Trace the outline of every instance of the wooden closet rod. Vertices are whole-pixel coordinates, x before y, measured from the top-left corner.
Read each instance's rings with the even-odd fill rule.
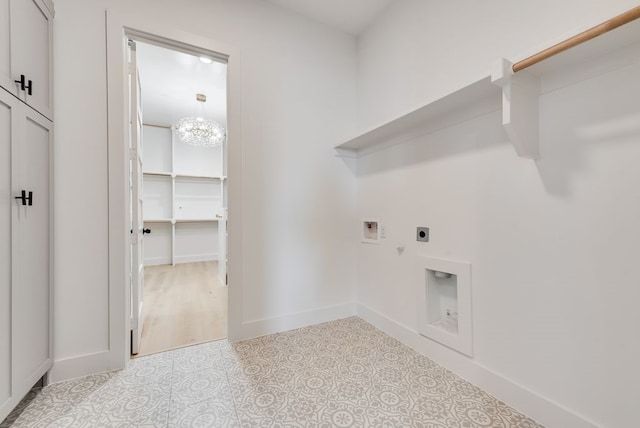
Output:
[[[589,29],[566,40],[529,57],[514,64],[512,68],[514,72],[520,71],[550,57],[610,31],[637,19],[640,18],[640,5],[611,19],[603,23]]]

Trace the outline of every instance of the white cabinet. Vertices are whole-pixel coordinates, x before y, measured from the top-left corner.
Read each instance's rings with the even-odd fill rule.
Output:
[[[51,68],[53,5],[50,0],[0,0],[0,421],[4,419],[39,379],[43,377],[52,366],[52,277],[51,273],[52,223],[52,144],[53,140],[52,105],[52,79]]]
[[[51,314],[51,262],[50,257],[51,235],[51,179],[52,123],[3,89],[0,89],[0,357],[0,421],[19,403],[29,389],[52,367]]]
[[[143,132],[144,158],[143,162],[144,178],[144,226],[152,231],[145,238],[145,265],[151,265],[200,261],[219,259],[219,272],[225,272],[226,254],[226,239],[224,247],[219,241],[226,238],[226,225],[224,221],[225,196],[224,155],[224,146],[209,148],[191,146],[174,139],[171,128],[146,125]]]
[[[49,119],[53,119],[52,108],[52,39],[53,5],[49,0],[0,0],[0,85]]]

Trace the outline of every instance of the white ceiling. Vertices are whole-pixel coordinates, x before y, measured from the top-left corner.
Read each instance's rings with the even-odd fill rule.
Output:
[[[268,1],[294,11],[316,21],[342,30],[352,34],[357,35],[370,23],[374,20],[377,15],[393,0],[266,0]]]
[[[201,93],[207,95],[207,101],[204,105],[204,116],[217,122],[226,128],[226,65],[216,62],[209,64],[202,63],[198,57],[140,42],[136,42],[137,61],[142,91],[143,111],[143,121],[150,124],[170,126],[185,116],[201,116],[201,105],[196,100],[196,94]]]
[[[142,91],[144,123],[168,126],[174,124],[182,117],[195,115],[200,116],[201,106],[195,99],[197,92],[207,95],[204,116],[217,122],[226,127],[226,65],[220,63],[204,64],[197,57],[137,41],[137,59]],[[355,35],[361,32],[392,0],[266,0],[316,21],[342,30]]]

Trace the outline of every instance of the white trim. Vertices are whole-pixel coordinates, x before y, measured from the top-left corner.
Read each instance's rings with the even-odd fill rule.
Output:
[[[121,368],[121,363],[112,358],[112,353],[106,350],[100,352],[56,360],[54,366],[49,375],[49,382],[54,383],[70,379]]]
[[[186,263],[196,262],[209,261],[218,261],[218,253],[204,253],[202,254],[198,254],[178,256],[175,257],[175,264]]]
[[[130,35],[163,42],[196,51],[216,52],[227,59],[227,137],[229,144],[228,165],[229,229],[229,261],[228,265],[230,289],[228,299],[228,336],[231,341],[237,339],[241,321],[242,283],[242,152],[240,95],[240,54],[237,49],[194,34],[173,30],[171,27],[144,17],[125,17],[107,10],[106,16],[107,68],[108,123],[109,221],[109,350],[101,357],[105,360],[101,366],[98,362],[92,366],[94,372],[110,368],[125,367],[129,359],[130,304],[129,299],[130,286],[128,276],[129,252],[127,218],[128,206],[126,173],[128,166],[128,151],[126,145],[126,60],[125,37]],[[67,377],[84,371],[80,369],[76,372],[65,372]],[[118,362],[115,366],[106,362]]]
[[[152,257],[146,258],[144,259],[144,263],[145,267],[149,266],[166,265],[172,264],[172,261],[170,256],[166,257]]]
[[[423,336],[413,329],[401,324],[382,314],[362,304],[357,304],[357,315],[384,332],[475,385],[531,418],[546,426],[568,428],[598,428],[597,424],[574,412],[535,393],[465,356]]]
[[[194,254],[190,255],[176,256],[175,264],[208,261],[218,261],[219,259],[218,253],[203,253],[201,254]],[[161,256],[157,257],[149,257],[144,259],[144,266],[147,267],[149,266],[166,265],[172,264],[172,260],[170,256]]]
[[[242,337],[238,340],[245,340],[270,334],[301,328],[326,322],[349,317],[356,315],[356,302],[336,305],[275,317],[251,321],[242,323]],[[231,292],[231,286],[228,291]]]

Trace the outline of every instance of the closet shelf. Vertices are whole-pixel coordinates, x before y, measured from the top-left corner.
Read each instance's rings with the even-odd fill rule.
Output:
[[[347,140],[335,147],[338,156],[356,158],[383,149],[410,141],[415,138],[502,109],[502,124],[518,155],[525,158],[538,159],[538,101],[541,94],[569,85],[630,64],[637,64],[640,60],[640,18],[622,26],[555,55],[514,74],[511,61],[503,59],[495,63],[490,74],[436,98],[427,103],[392,120],[370,129]],[[551,42],[548,47],[557,44]]]
[[[144,170],[143,175],[152,176],[166,176],[170,177],[173,175],[169,172],[157,172],[145,171]]]
[[[142,175],[153,176],[163,176],[179,178],[192,178],[203,179],[220,180],[224,180],[227,178],[223,176],[215,176],[197,175],[185,174],[165,172],[145,171]]]
[[[184,223],[205,222],[217,222],[221,219],[217,218],[187,219],[172,219],[166,218],[168,219],[144,219],[143,222],[148,223]]]
[[[173,175],[177,178],[192,178],[205,179],[218,180],[222,180],[226,177],[216,176],[196,175],[195,175],[177,173]]]

